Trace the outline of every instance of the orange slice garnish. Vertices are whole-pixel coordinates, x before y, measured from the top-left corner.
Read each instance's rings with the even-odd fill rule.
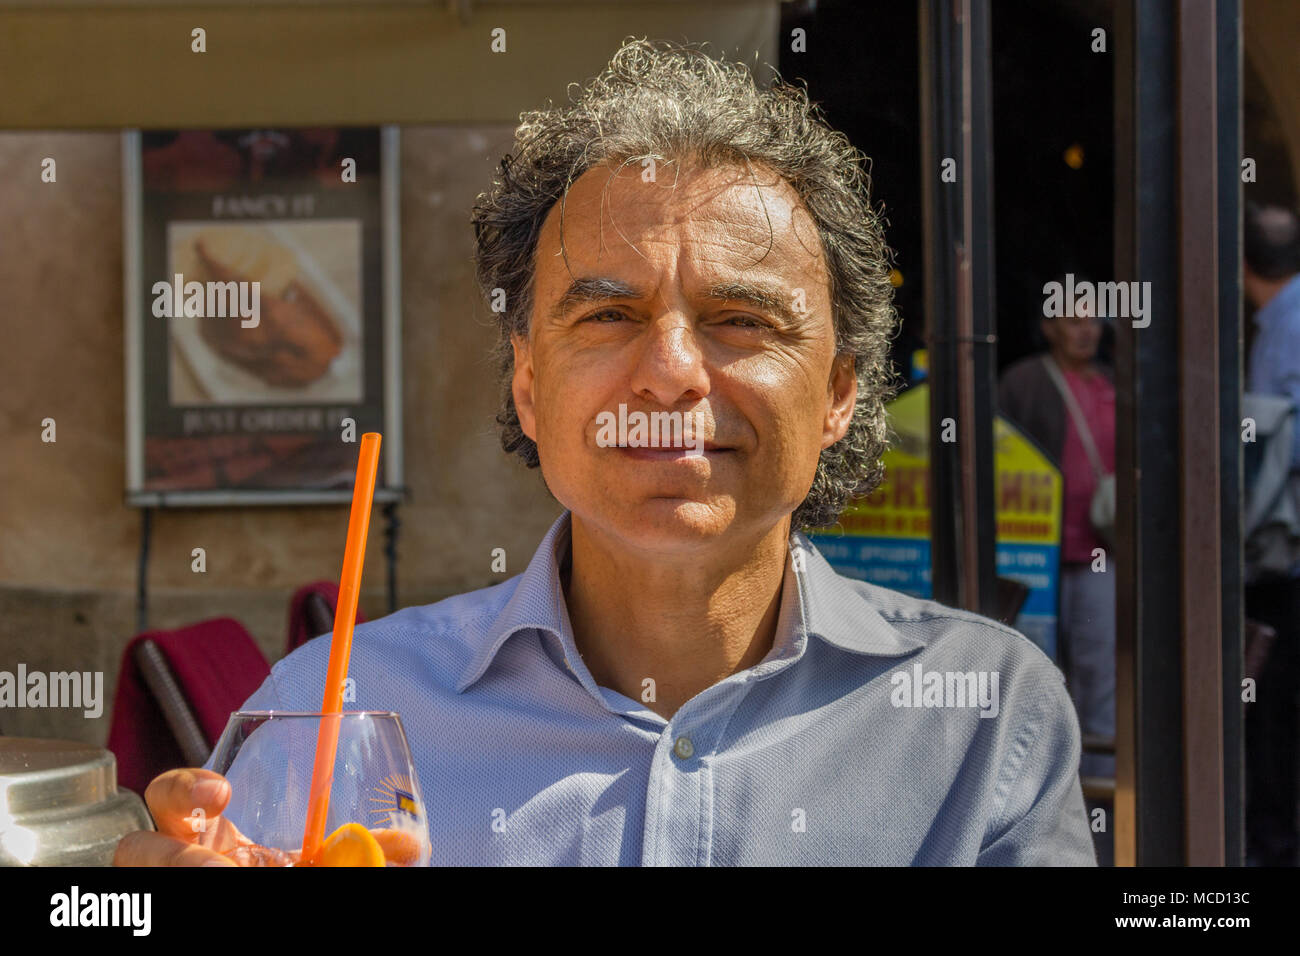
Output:
[[[376,838],[362,825],[348,822],[337,829],[326,838],[315,861],[315,865],[329,867],[384,867],[386,861],[384,852]]]

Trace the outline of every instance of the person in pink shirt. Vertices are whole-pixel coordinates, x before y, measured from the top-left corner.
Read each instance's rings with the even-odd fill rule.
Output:
[[[1060,464],[1064,482],[1064,492],[1058,644],[1063,648],[1063,662],[1083,733],[1114,737],[1115,728],[1115,589],[1110,550],[1090,521],[1090,506],[1101,476],[1113,474],[1115,465],[1115,392],[1112,373],[1096,361],[1104,320],[1079,309],[1058,318],[1044,318],[1040,323],[1049,351],[1014,362],[1003,375],[999,390],[1000,412],[1018,425]],[[1083,775],[1114,776],[1114,757],[1084,753],[1081,766]],[[1084,435],[1056,382],[1056,372],[1070,392],[1088,433]]]

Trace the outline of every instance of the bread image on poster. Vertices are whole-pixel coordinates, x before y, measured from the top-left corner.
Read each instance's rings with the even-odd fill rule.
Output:
[[[169,275],[182,274],[186,283],[257,283],[258,316],[255,326],[237,316],[176,316],[169,320],[173,349],[172,404],[246,404],[282,401],[356,401],[362,397],[360,294],[360,228],[358,222],[342,220],[250,225],[172,223],[169,228]],[[245,300],[251,297],[250,286],[245,286]]]

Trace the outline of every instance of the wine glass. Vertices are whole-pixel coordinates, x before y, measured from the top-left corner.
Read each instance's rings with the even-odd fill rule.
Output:
[[[318,735],[325,720],[337,725],[337,746],[321,855],[315,857],[319,865],[362,865],[421,866],[429,863],[430,847],[420,787],[399,714],[392,712],[358,711],[335,714],[277,711],[239,711],[232,714],[213,752],[210,768],[228,779],[233,794],[222,816],[235,826],[244,839],[225,854],[243,866],[302,866],[300,856],[307,816]]]

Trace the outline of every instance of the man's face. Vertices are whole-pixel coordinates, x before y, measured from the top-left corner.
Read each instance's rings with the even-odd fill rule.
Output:
[[[515,339],[514,397],[524,432],[537,443],[543,472],[551,492],[593,531],[641,552],[684,553],[739,535],[759,537],[796,508],[811,486],[820,452],[846,434],[857,393],[850,359],[835,356],[828,275],[815,225],[791,188],[776,176],[736,166],[705,170],[661,163],[648,183],[641,163],[631,163],[616,173],[610,166],[591,169],[572,184],[563,211],[563,255],[560,204],[551,209],[538,238],[530,337]],[[617,417],[622,403],[631,422],[635,413],[682,412],[700,425],[703,455],[686,448],[606,447],[601,412]]]
[[[1042,320],[1043,331],[1053,349],[1062,353],[1071,361],[1081,363],[1091,361],[1097,353],[1102,332],[1102,321],[1091,314],[1086,308],[1080,308],[1073,314]]]

